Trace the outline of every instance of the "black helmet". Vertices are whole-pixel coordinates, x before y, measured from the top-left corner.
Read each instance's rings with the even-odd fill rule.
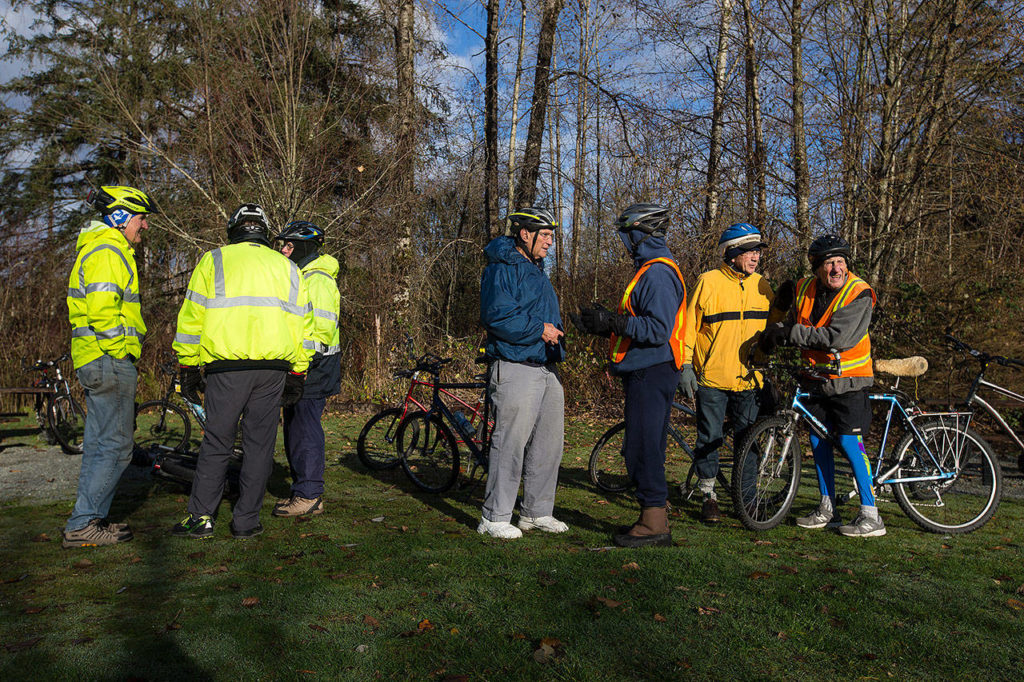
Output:
[[[536,232],[542,229],[553,229],[557,227],[557,223],[549,209],[538,207],[528,206],[509,214],[507,218],[512,236],[518,238],[520,230],[525,229],[531,232]]]
[[[227,226],[228,239],[233,243],[253,241],[268,245],[270,232],[267,218],[263,209],[258,204],[248,203],[240,206],[229,218]]]
[[[292,221],[275,237],[275,241],[313,241],[317,246],[322,246],[324,242],[324,230],[313,223],[308,221]]]
[[[669,210],[661,205],[652,203],[638,203],[629,207],[620,215],[615,224],[619,232],[628,232],[634,230],[640,231],[650,235],[664,236],[666,231],[665,225],[669,218]]]
[[[816,270],[824,261],[835,256],[842,256],[846,261],[848,265],[851,259],[851,249],[850,245],[847,241],[837,234],[826,234],[815,239],[810,245],[808,249],[808,258],[811,264],[812,268]]]

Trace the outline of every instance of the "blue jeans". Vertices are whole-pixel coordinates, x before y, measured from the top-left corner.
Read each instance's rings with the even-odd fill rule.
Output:
[[[715,479],[719,472],[720,464],[718,451],[724,441],[723,424],[727,414],[733,427],[734,450],[739,446],[745,433],[758,417],[758,407],[756,393],[753,389],[741,391],[729,391],[698,385],[696,402],[697,439],[695,446],[695,467],[699,480]]]
[[[133,446],[134,416],[137,372],[131,361],[105,355],[77,369],[78,380],[85,389],[87,412],[83,440],[83,449],[76,504],[64,530],[70,532],[84,528],[91,520],[106,518],[121,474],[131,461]]]

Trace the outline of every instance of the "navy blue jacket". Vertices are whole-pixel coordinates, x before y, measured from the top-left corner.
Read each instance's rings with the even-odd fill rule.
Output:
[[[620,374],[649,367],[674,360],[669,342],[677,313],[684,300],[684,290],[681,282],[670,266],[660,263],[650,266],[631,293],[631,304],[635,316],[627,320],[626,334],[630,339],[630,345],[622,361],[611,366],[613,373]],[[675,260],[662,237],[652,236],[642,243],[634,256],[634,265],[638,271],[644,263],[659,257]],[[637,241],[645,235],[635,231],[630,235]]]
[[[540,266],[534,264],[517,250],[513,237],[500,236],[491,241],[484,250],[488,260],[481,279],[481,323],[487,331],[486,352],[492,356],[514,362],[531,362],[544,364],[561,361],[564,357],[564,344],[550,345],[541,340],[545,322],[563,330],[557,297],[549,280]]]

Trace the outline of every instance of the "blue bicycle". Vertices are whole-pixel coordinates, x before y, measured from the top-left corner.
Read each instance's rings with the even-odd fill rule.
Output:
[[[869,398],[886,412],[878,438],[878,450],[873,466],[874,487],[889,486],[898,505],[912,520],[926,530],[938,533],[965,533],[983,526],[999,508],[1002,473],[992,447],[970,428],[971,411],[922,412],[910,397],[898,390],[899,377],[919,377],[928,367],[923,357],[894,361],[876,360],[875,371],[898,377],[891,390],[871,393]],[[801,424],[821,438],[830,440],[840,453],[838,439],[802,403],[810,394],[796,387],[791,401],[770,417],[760,419],[751,427],[737,454],[732,477],[733,506],[744,526],[752,530],[768,530],[780,524],[789,512],[798,491],[801,474]],[[801,365],[770,362],[761,369],[770,375],[788,374],[792,380],[808,374],[808,369]],[[829,372],[838,372],[838,360],[830,366]],[[897,439],[898,443],[892,453],[886,448]]]

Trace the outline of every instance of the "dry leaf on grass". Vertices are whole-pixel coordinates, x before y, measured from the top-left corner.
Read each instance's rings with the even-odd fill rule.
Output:
[[[639,570],[640,568],[637,562],[630,562],[623,565],[621,570]]]
[[[765,572],[761,571],[755,571],[749,574],[748,578],[752,580],[756,580],[768,578],[770,577],[770,573]]]
[[[254,607],[260,603],[260,599],[258,597],[254,597],[253,596],[242,598],[241,605],[248,608]]]
[[[655,613],[653,617],[653,619],[657,622],[667,622],[667,618],[666,618],[659,613]]]
[[[720,609],[713,607],[707,607],[697,606],[697,612],[701,615],[712,615],[721,613]]]
[[[378,620],[372,616],[368,615],[364,615],[362,622],[366,625],[372,628],[376,628],[380,626],[380,624]]]

